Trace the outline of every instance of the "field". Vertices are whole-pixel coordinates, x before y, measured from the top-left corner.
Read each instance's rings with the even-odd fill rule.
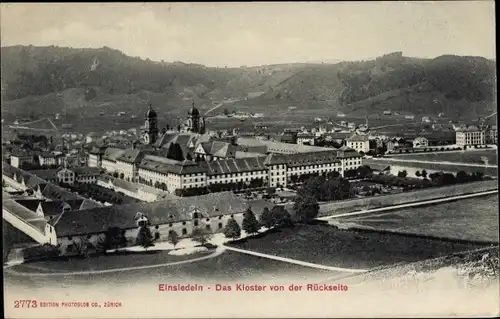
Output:
[[[411,262],[424,259],[437,257],[457,251],[461,251],[480,247],[475,245],[468,245],[442,241],[388,234],[380,234],[373,232],[343,231],[327,225],[296,225],[295,227],[278,232],[270,233],[263,237],[257,239],[253,238],[233,244],[235,247],[278,256],[297,259],[303,261],[338,267],[361,269],[367,269],[380,266],[390,265],[402,262]]]
[[[364,159],[363,164],[376,167],[398,166],[401,169],[410,168],[425,169],[430,172],[430,171],[457,172],[462,170],[468,173],[481,172],[487,175],[493,176],[497,176],[498,168],[496,167],[484,167],[468,166],[457,164],[458,165],[453,165],[438,163],[423,163],[416,159],[411,159],[411,162],[402,161],[398,161],[398,157],[394,157],[385,159],[384,158],[374,159]],[[406,157],[401,156],[401,159],[406,159]]]
[[[98,255],[85,258],[71,258],[47,261],[30,262],[17,266],[19,271],[33,272],[34,271],[42,273],[61,272],[86,271],[95,270],[95,271],[125,267],[136,267],[182,261],[199,257],[207,256],[211,252],[202,252],[195,255],[183,255],[179,256],[169,255],[167,250],[151,250],[143,252],[123,252],[118,254]]]
[[[92,286],[101,287],[106,284],[115,285],[119,283],[125,283],[130,286],[140,283],[146,283],[156,284],[160,282],[182,283],[213,282],[272,282],[287,281],[291,278],[295,281],[308,279],[312,280],[331,277],[340,274],[336,272],[320,270],[310,268],[268,259],[241,254],[236,252],[228,251],[216,257],[195,262],[147,269],[78,276],[28,276],[15,274],[8,271],[4,272],[5,285],[14,288],[19,286],[40,287],[60,287],[64,280],[64,286],[70,287],[79,286]],[[27,269],[25,264],[11,268],[15,271],[29,272],[38,272],[33,269]],[[122,261],[122,264],[106,263],[109,268],[126,267],[130,266]],[[37,262],[28,264],[32,266],[47,267],[47,262]],[[55,272],[68,272],[63,266],[53,266]],[[168,260],[157,260],[162,263],[173,261],[172,256],[168,256]],[[201,257],[199,255],[193,255],[189,258]]]
[[[399,158],[409,160],[440,162],[444,161],[451,162],[463,163],[480,164],[484,164],[484,162],[481,158],[486,156],[489,165],[497,165],[498,161],[498,158],[496,150],[472,150],[470,151],[451,152],[429,153],[414,154],[393,156],[391,157],[396,159]]]
[[[469,240],[498,241],[499,222],[498,207],[498,195],[487,196],[468,199],[436,205],[414,208],[381,213],[375,213],[363,216],[339,218],[334,220],[346,225],[357,226],[408,233]]]

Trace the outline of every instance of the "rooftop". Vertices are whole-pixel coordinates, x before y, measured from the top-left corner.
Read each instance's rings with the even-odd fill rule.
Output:
[[[152,225],[171,223],[191,220],[191,212],[196,209],[201,213],[204,218],[216,217],[221,215],[225,215],[244,212],[248,207],[252,208],[256,214],[260,214],[264,207],[272,208],[272,204],[262,200],[246,201],[236,196],[231,192],[224,192],[192,197],[188,197],[148,203],[139,203],[126,205],[112,206],[79,211],[72,211],[64,213],[58,220],[54,221],[55,226],[58,237],[62,236],[75,235],[104,232],[110,227],[119,227],[123,229],[133,228],[137,227],[135,219],[136,213],[140,212],[146,215]]]

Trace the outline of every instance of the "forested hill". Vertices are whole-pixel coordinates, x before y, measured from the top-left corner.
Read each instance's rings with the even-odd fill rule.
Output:
[[[495,76],[496,62],[480,57],[469,57],[446,55],[431,59],[406,58],[400,51],[367,61],[342,62],[334,64],[315,63],[270,65],[258,67],[216,68],[195,64],[159,62],[128,56],[119,51],[105,47],[98,49],[79,49],[56,47],[13,46],[1,48],[1,80],[3,101],[24,101],[28,96],[30,101],[44,95],[75,89],[84,90],[87,101],[99,96],[106,96],[106,101],[112,101],[114,96],[121,97],[129,95],[159,95],[169,97],[218,100],[227,97],[241,98],[258,96],[259,102],[281,100],[306,104],[321,101],[327,102],[334,110],[372,112],[387,108],[416,113],[436,113],[444,111],[461,114],[471,109],[478,113],[488,112],[494,107],[495,95]],[[21,106],[24,102],[9,104]]]

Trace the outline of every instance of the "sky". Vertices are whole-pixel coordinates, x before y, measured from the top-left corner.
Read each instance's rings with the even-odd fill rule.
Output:
[[[401,50],[405,56],[431,58],[446,54],[482,56],[488,58],[495,58],[495,18],[494,1],[423,2],[399,2],[349,2],[183,3],[114,3],[102,4],[70,3],[49,4],[21,3],[0,4],[1,46],[22,45],[80,47],[99,48],[105,46],[120,50],[128,55],[168,62],[179,61],[203,64],[209,66],[247,66],[295,62],[354,60],[366,59]]]

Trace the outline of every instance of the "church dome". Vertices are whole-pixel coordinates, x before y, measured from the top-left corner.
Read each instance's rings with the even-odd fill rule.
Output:
[[[157,117],[157,113],[153,110],[151,104],[148,110],[145,115],[146,118],[155,118]]]

